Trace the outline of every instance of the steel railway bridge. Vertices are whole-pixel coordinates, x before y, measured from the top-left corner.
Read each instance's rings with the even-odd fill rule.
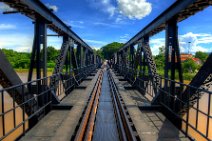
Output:
[[[107,64],[102,62],[101,58],[95,54],[91,47],[87,44],[50,10],[40,0],[0,0],[12,8],[12,11],[5,11],[4,14],[9,14],[20,13],[28,17],[34,22],[34,39],[27,83],[23,83],[11,65],[2,51],[0,49],[0,84],[3,88],[0,91],[0,140],[93,140],[184,140],[212,140],[212,54],[210,53],[207,59],[191,82],[187,85],[183,83],[183,74],[180,57],[180,52],[178,36],[178,23],[203,10],[212,5],[212,0],[178,0],[145,27],[132,38],[117,52],[113,56],[109,62],[112,68],[109,68]],[[162,31],[163,29],[166,33],[165,42],[165,60],[164,77],[158,74],[156,66],[149,43],[150,37]],[[54,31],[59,36],[63,37],[60,53],[55,61],[56,64],[52,75],[47,77],[47,29]],[[203,97],[206,99],[206,109],[203,110],[200,104]],[[8,109],[8,96],[12,99],[9,104]],[[32,80],[35,74],[36,79]],[[9,122],[12,126],[8,127]]]

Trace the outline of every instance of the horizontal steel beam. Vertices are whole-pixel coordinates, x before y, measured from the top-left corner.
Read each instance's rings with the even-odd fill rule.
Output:
[[[210,0],[178,0],[173,4],[156,18],[145,27],[132,38],[118,51],[121,51],[130,46],[136,44],[139,40],[145,36],[152,36],[161,31],[164,29],[167,22],[174,17],[176,17],[178,22],[179,22],[187,18],[192,15],[193,15],[197,12],[202,10],[212,4],[212,1]]]
[[[0,0],[1,1],[10,6],[13,8],[14,8],[21,12],[20,13],[24,14],[29,17],[35,20],[37,16],[38,15],[47,21],[48,21],[48,27],[58,33],[58,34],[62,34],[67,35],[73,39],[77,44],[81,44],[84,47],[88,49],[93,52],[93,51],[90,46],[83,41],[78,35],[71,30],[69,26],[68,26],[62,21],[49,9],[41,2],[38,0]]]

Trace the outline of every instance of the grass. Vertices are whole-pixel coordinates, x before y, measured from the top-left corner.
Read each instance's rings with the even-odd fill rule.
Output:
[[[16,67],[15,71],[18,73],[28,73],[29,71],[29,69],[19,69],[21,68],[17,69]],[[54,70],[54,68],[47,68],[47,73],[52,73]],[[32,70],[35,72],[37,70]]]
[[[183,72],[183,77],[184,81],[186,84],[192,80],[196,74],[197,73],[189,73]],[[164,76],[164,70],[160,69],[157,70],[157,71],[159,75]],[[176,73],[175,78],[178,79],[178,73]]]

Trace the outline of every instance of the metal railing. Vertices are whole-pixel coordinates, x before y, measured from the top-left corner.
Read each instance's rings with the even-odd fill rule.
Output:
[[[159,94],[159,98],[158,103],[162,106],[162,110],[165,115],[184,133],[189,137],[195,138],[199,136],[205,140],[212,140],[212,136],[210,135],[212,131],[212,127],[210,126],[212,122],[212,92],[207,90],[203,88],[198,88],[188,85],[169,79],[162,77],[158,75],[145,74],[145,76],[138,75],[143,73],[142,72],[136,73],[128,68],[121,66],[116,65],[114,68],[130,82],[135,87],[150,101],[155,98],[156,95]],[[159,87],[157,87],[157,93],[154,92],[154,87],[152,79],[156,76],[160,81]],[[175,87],[174,92],[171,86],[172,84]]]
[[[58,75],[54,75],[52,76],[43,78],[18,85],[4,89],[0,90],[1,98],[1,112],[0,117],[2,125],[2,135],[0,138],[0,140],[3,140],[16,130],[21,127],[23,132],[24,133],[18,136],[24,135],[30,125],[31,120],[35,121],[35,116],[37,119],[41,116],[46,114],[51,108],[52,98],[51,91],[55,89],[55,87],[49,87],[45,84],[52,82],[51,81],[54,77],[58,77]],[[16,94],[17,89],[22,89],[21,94],[22,100],[23,102],[17,106],[16,102],[17,92]],[[13,104],[12,107],[8,107],[11,105],[6,105],[8,101],[8,92],[13,94],[12,101]],[[7,118],[12,113],[13,121],[13,126],[9,127],[6,123],[11,123],[11,119],[9,122]],[[20,115],[22,119],[17,122],[18,117],[20,117]],[[19,111],[19,113],[18,114],[15,112]],[[27,115],[27,113],[30,113],[30,115]],[[25,111],[30,110],[30,112]],[[21,110],[21,116],[20,114],[19,116],[20,112]]]
[[[89,66],[75,70],[78,72],[76,76],[72,75],[75,72],[71,72],[70,75],[63,74],[61,73],[52,75],[52,76],[42,78],[42,79],[35,80],[25,83],[7,88],[3,89],[0,89],[0,122],[3,126],[0,126],[0,140],[5,139],[17,130],[23,129],[18,135],[16,135],[14,139],[18,139],[23,135],[39,121],[43,117],[52,109],[53,99],[53,93],[61,100],[73,90],[75,86],[78,86],[82,79],[86,77],[93,71],[96,69],[96,65],[89,65]],[[23,100],[17,104],[17,98]],[[13,117],[11,119],[7,117]],[[9,96],[12,95],[12,97]],[[7,124],[10,123],[10,125]],[[12,102],[12,107],[11,105]]]

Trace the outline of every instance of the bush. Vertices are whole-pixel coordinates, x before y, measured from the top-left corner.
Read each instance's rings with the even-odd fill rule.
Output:
[[[54,68],[55,67],[55,63],[47,63],[47,68]]]

